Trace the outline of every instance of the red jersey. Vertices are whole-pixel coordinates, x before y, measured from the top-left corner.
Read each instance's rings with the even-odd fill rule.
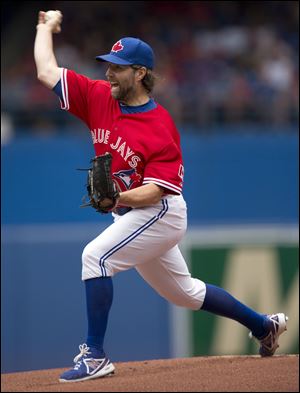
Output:
[[[144,184],[154,183],[164,188],[166,193],[175,194],[181,194],[183,182],[183,165],[179,133],[169,113],[159,104],[154,109],[140,113],[122,114],[118,101],[111,96],[110,86],[108,82],[100,80],[92,80],[73,71],[63,68],[61,81],[62,93],[61,108],[70,112],[81,119],[90,129],[96,156],[109,152],[112,154],[112,176],[118,185],[121,192],[138,187]]]

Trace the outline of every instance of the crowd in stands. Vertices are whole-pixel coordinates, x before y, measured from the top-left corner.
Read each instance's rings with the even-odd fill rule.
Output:
[[[97,55],[109,52],[112,45],[121,37],[132,36],[141,38],[152,46],[156,55],[156,73],[161,77],[152,96],[168,109],[179,127],[189,125],[201,132],[207,132],[217,127],[245,124],[272,126],[295,126],[299,119],[299,97],[298,42],[299,3],[295,1],[271,1],[247,2],[237,1],[93,1],[69,2],[65,1],[41,2],[48,9],[60,9],[64,16],[61,34],[54,36],[54,47],[59,66],[72,69],[93,79],[105,79],[105,66],[94,60]],[[33,57],[33,45],[38,11],[36,2],[27,2],[31,5],[32,24],[29,37],[22,48],[10,47],[10,51],[20,51],[18,57],[2,66],[2,112],[18,127],[28,127],[51,132],[60,127],[68,127],[80,122],[59,110],[60,105],[56,96],[38,82]],[[2,41],[8,38],[8,31],[21,34],[12,8],[7,7],[6,22],[2,28]],[[24,7],[20,6],[15,12],[22,14]]]

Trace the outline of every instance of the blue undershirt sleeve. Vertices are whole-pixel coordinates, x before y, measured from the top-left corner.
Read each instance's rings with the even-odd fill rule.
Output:
[[[52,90],[58,95],[61,100],[63,100],[62,90],[61,81],[60,79],[55,86],[54,86]]]

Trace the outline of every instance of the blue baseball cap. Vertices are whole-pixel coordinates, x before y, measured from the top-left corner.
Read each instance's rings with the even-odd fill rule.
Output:
[[[113,46],[110,53],[105,55],[97,56],[96,60],[109,62],[114,64],[123,65],[139,65],[144,66],[147,68],[152,69],[154,65],[154,54],[152,48],[148,44],[141,40],[137,38],[129,37],[125,37],[116,42]]]

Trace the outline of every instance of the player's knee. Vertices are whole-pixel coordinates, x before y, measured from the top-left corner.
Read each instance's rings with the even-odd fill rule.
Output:
[[[86,267],[91,264],[93,257],[93,255],[92,248],[89,243],[84,249],[82,253],[82,265]]]
[[[84,249],[82,253],[82,280],[90,279],[93,278],[98,277],[101,275],[98,258],[95,254],[95,250],[91,246],[89,243]]]
[[[179,293],[175,293],[174,296],[173,302],[178,306],[184,307],[194,311],[199,310],[202,306],[205,296],[206,291],[206,287],[204,282],[198,279],[191,278],[191,284],[189,288],[183,293],[180,291]]]
[[[193,311],[199,310],[202,304],[201,300],[199,298],[193,297],[186,297],[186,298],[176,302],[176,305],[182,307],[187,308]]]

